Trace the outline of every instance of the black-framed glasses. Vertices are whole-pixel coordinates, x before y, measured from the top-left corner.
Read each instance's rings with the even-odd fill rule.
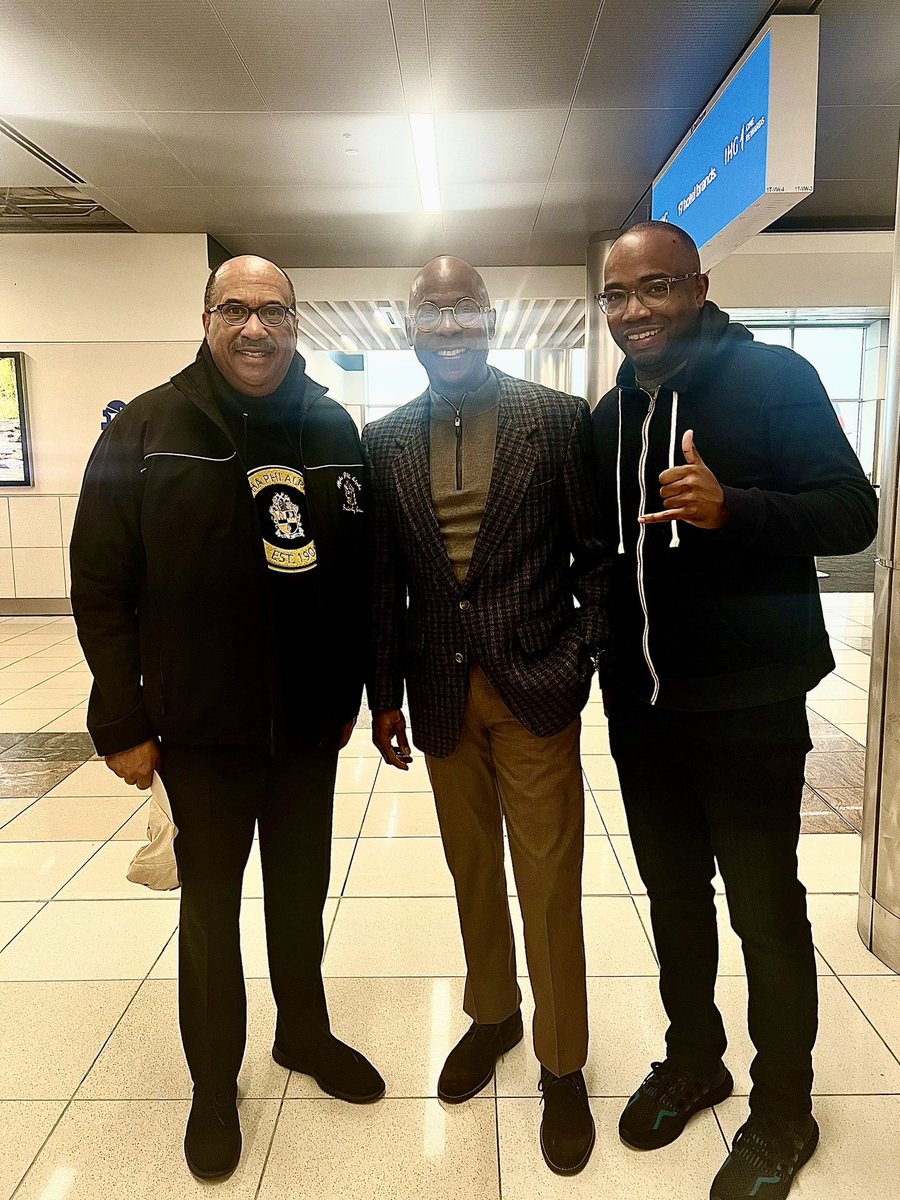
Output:
[[[671,285],[698,277],[701,272],[695,271],[672,277],[659,277],[642,282],[637,288],[628,290],[619,288],[611,288],[598,293],[595,298],[604,314],[616,316],[626,310],[629,295],[635,295],[643,306],[651,309],[662,306],[670,296]]]
[[[451,312],[457,325],[461,328],[467,329],[476,327],[483,316],[491,312],[493,307],[479,305],[476,300],[470,297],[462,297],[452,306],[441,306],[429,301],[424,302],[417,306],[412,315],[416,327],[422,332],[432,332],[440,326],[444,312]]]
[[[236,327],[245,325],[252,315],[257,315],[261,323],[268,328],[275,328],[283,324],[289,315],[294,317],[297,313],[293,308],[274,302],[257,307],[252,307],[236,302],[227,302],[212,307],[206,310],[209,314],[218,313],[226,324]]]

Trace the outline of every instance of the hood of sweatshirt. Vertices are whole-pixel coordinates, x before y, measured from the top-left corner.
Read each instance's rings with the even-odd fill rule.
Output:
[[[753,334],[743,325],[734,321],[713,302],[707,301],[701,310],[698,333],[685,349],[685,366],[666,383],[674,390],[686,391],[699,384],[715,369],[721,356],[728,353],[739,343],[753,340]],[[626,358],[618,372],[616,381],[619,388],[633,388],[638,386],[633,362]]]

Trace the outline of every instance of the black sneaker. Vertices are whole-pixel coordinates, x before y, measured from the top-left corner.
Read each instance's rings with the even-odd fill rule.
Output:
[[[819,1127],[812,1116],[789,1122],[781,1122],[770,1116],[752,1116],[738,1131],[733,1141],[732,1151],[714,1179],[710,1193],[710,1200],[781,1200],[788,1196],[794,1177],[815,1151],[819,1138]]]
[[[502,1022],[494,1024],[473,1023],[450,1053],[441,1072],[437,1088],[439,1098],[448,1103],[461,1103],[473,1097],[489,1084],[494,1074],[496,1062],[502,1055],[520,1042],[523,1036],[523,1024],[520,1009]]]
[[[540,1144],[545,1163],[558,1175],[573,1175],[579,1173],[588,1162],[595,1142],[595,1128],[583,1074],[581,1070],[558,1077],[542,1066],[539,1086],[543,1096],[543,1113],[540,1131]]]
[[[237,1107],[237,1089],[233,1086],[219,1089],[195,1087],[184,1142],[185,1158],[189,1169],[196,1178],[207,1181],[220,1181],[231,1175],[239,1164],[242,1148],[242,1138]]]
[[[630,1099],[620,1117],[619,1134],[623,1142],[633,1149],[644,1150],[657,1149],[676,1141],[692,1116],[703,1109],[724,1101],[731,1094],[734,1085],[731,1074],[722,1063],[713,1075],[698,1076],[668,1061],[651,1063],[651,1072]]]

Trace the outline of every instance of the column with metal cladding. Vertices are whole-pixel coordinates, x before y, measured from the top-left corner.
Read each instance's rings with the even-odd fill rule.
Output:
[[[883,423],[879,530],[877,549],[864,804],[863,808],[862,855],[858,928],[861,939],[878,958],[894,970],[900,973],[900,529],[897,522],[900,517],[900,320],[900,192],[898,188],[886,388]]]
[[[586,314],[585,361],[586,397],[591,407],[595,406],[601,397],[615,385],[615,377],[623,357],[609,333],[606,318],[596,302],[596,295],[603,289],[603,276],[606,259],[613,243],[619,235],[619,230],[598,232],[590,238],[587,250],[586,291]]]

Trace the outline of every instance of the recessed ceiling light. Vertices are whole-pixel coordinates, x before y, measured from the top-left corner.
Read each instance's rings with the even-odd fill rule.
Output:
[[[345,149],[345,154],[349,156],[359,156],[359,150],[351,147]]]
[[[439,213],[442,207],[439,180],[433,114],[410,114],[409,119],[417,170],[422,208],[425,213]]]

